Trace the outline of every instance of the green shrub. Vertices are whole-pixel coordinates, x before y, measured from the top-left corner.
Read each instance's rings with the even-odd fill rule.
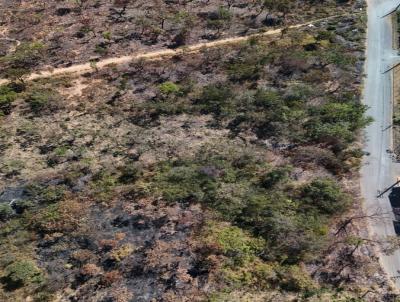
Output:
[[[55,298],[53,293],[45,292],[39,292],[34,295],[33,300],[35,302],[49,302],[54,301]]]
[[[107,46],[105,44],[101,43],[101,44],[96,45],[95,49],[95,53],[99,54],[100,55],[106,55],[108,51]]]
[[[18,95],[18,93],[8,85],[4,85],[0,86],[0,115],[3,114],[9,114],[11,111],[11,107],[13,102],[17,99]]]
[[[74,231],[81,226],[81,222],[85,214],[88,205],[83,201],[79,201],[74,199],[67,199],[55,204],[48,205],[47,207],[41,208],[35,211],[27,211],[24,213],[24,217],[27,222],[27,227],[30,229],[42,234],[59,232],[66,233]]]
[[[41,56],[42,52],[45,48],[44,44],[40,42],[34,42],[30,43],[24,42],[26,43],[21,43],[12,54],[8,55],[4,58],[2,58],[6,61],[11,61],[14,65],[18,66],[23,67],[27,64],[31,63],[35,63],[34,61],[38,59]]]
[[[371,122],[371,118],[368,118],[364,115],[367,109],[367,106],[353,102],[348,103],[330,102],[322,106],[310,108],[310,114],[312,118],[306,126],[309,136],[313,139],[318,141],[331,143],[337,141],[344,143],[348,143],[354,140],[357,130],[361,129]]]
[[[264,188],[269,189],[273,187],[279,183],[283,182],[288,179],[288,175],[290,168],[288,167],[282,167],[275,169],[267,173],[261,177],[261,183]]]
[[[11,264],[5,268],[5,279],[8,286],[15,287],[17,288],[25,285],[34,284],[34,283],[39,284],[44,282],[44,277],[42,272],[36,265],[33,261],[27,260],[20,260]]]
[[[168,81],[159,85],[159,89],[161,93],[165,95],[169,95],[173,94],[176,95],[180,94],[181,91],[181,87],[178,85],[170,81]]]
[[[28,94],[25,100],[29,105],[32,111],[36,114],[38,114],[42,112],[42,111],[46,111],[50,109],[53,109],[55,104],[54,103],[56,100],[54,96],[54,92],[49,90],[39,89]]]
[[[254,81],[260,78],[262,74],[263,67],[266,63],[270,61],[270,56],[268,51],[264,45],[258,43],[254,43],[254,40],[251,40],[243,46],[238,54],[234,58],[230,59],[226,66],[227,72],[230,80],[235,82],[246,81]]]
[[[7,85],[4,85],[0,86],[0,113],[5,114],[9,114],[11,111],[11,107],[13,102],[14,102],[18,95],[16,92]]]
[[[65,192],[65,187],[62,185],[51,185],[47,186],[34,184],[31,184],[26,188],[30,195],[32,200],[36,201],[43,204],[53,203],[59,201],[64,198]]]
[[[103,170],[93,176],[92,183],[91,181],[90,186],[92,191],[93,197],[97,199],[98,202],[109,202],[112,198],[114,190],[114,189],[118,184],[118,180],[117,176],[110,172]]]
[[[317,40],[327,40],[331,42],[333,42],[333,41],[335,37],[335,33],[332,31],[324,30],[322,30],[318,32],[317,36]]]
[[[5,71],[6,76],[12,79],[20,79],[26,74],[30,72],[30,68],[38,64],[43,54],[45,47],[41,42],[33,42],[31,43],[22,43],[16,48],[15,52],[0,58],[0,62],[4,62],[8,65]]]
[[[0,206],[0,220],[4,221],[8,219],[14,214],[14,210],[12,208],[10,204],[6,203],[1,203]]]
[[[247,233],[238,227],[232,226],[222,227],[212,226],[210,230],[212,233],[211,235],[222,251],[225,255],[233,259],[233,266],[239,265],[243,265],[249,261],[253,260],[260,255],[265,247],[265,240],[252,237]]]
[[[353,56],[349,54],[343,49],[339,47],[335,48],[331,47],[327,50],[325,50],[319,55],[322,57],[320,58],[324,60],[324,63],[329,64],[333,64],[337,65],[337,66],[345,69],[348,68],[356,63],[356,58]]]
[[[259,65],[255,64],[252,62],[241,62],[240,61],[233,63],[229,64],[228,69],[228,71],[229,79],[233,81],[246,81],[257,80],[260,76],[261,69]]]
[[[397,126],[400,126],[400,116],[398,116],[397,114],[393,116],[393,124]]]
[[[156,176],[154,180],[155,182],[155,190],[160,193],[167,200],[172,202],[181,201],[181,202],[193,200],[194,201],[203,201],[211,199],[215,192],[215,183],[214,179],[200,172],[198,166],[192,164],[177,166],[172,166],[167,164],[163,166],[161,170]]]
[[[33,207],[34,205],[34,203],[32,201],[28,200],[18,200],[13,204],[15,208],[17,213],[20,214],[21,214],[26,210]]]
[[[282,267],[278,270],[278,274],[280,281],[281,286],[284,290],[298,292],[310,291],[316,288],[316,285],[311,278],[307,272],[303,270],[297,265],[287,266]]]
[[[315,209],[311,208],[305,209],[298,209],[296,202],[288,193],[278,190],[267,193],[260,190],[249,193],[244,201],[244,206],[240,214],[235,219],[236,224],[249,230],[257,236],[262,236],[267,242],[266,249],[264,253],[268,259],[275,261],[279,261],[286,264],[294,264],[306,259],[312,259],[319,250],[325,239],[324,225],[327,221],[323,217],[319,218],[315,216]]]
[[[231,110],[233,105],[233,93],[231,87],[223,84],[218,84],[214,85],[209,85],[204,87],[201,94],[196,103],[202,113],[215,115],[217,117],[228,114]]]
[[[341,174],[347,171],[348,167],[342,160],[342,158],[337,156],[333,151],[326,148],[315,147],[309,146],[311,147],[301,147],[296,149],[293,160],[296,164],[309,163],[315,163],[325,168],[334,174]]]
[[[332,180],[327,178],[321,179],[316,179],[311,182],[303,187],[301,193],[301,199],[302,207],[305,208],[313,207],[323,214],[333,215],[337,215],[343,212],[348,208],[350,201],[350,197],[346,194],[342,192],[340,187],[336,182]]]
[[[232,18],[232,13],[227,9],[221,6],[220,6],[217,11],[210,15],[209,19],[207,21],[207,25],[209,28],[217,30],[217,34],[222,29],[228,25]]]
[[[1,166],[0,167],[0,171],[4,173],[8,176],[12,176],[19,175],[21,171],[25,166],[25,162],[21,160],[17,159],[12,159],[14,160],[7,160],[3,161]]]
[[[124,184],[127,184],[135,182],[137,180],[138,180],[142,173],[141,168],[134,164],[130,163],[129,163],[120,168],[120,170],[121,174],[118,180]]]
[[[63,186],[47,186],[40,194],[40,202],[45,203],[50,203],[55,202],[60,200],[64,197],[65,191],[65,187]]]
[[[30,229],[40,232],[44,232],[53,231],[53,225],[56,225],[59,220],[61,219],[61,215],[59,211],[59,204],[52,204],[48,206],[39,210],[33,214],[27,211],[27,217],[29,222],[30,220],[29,227]]]
[[[109,31],[105,31],[107,32],[103,32],[102,35],[104,39],[111,40],[111,32]]]

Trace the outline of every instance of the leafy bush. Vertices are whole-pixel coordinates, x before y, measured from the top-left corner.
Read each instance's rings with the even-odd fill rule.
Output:
[[[29,222],[30,220],[30,228],[39,232],[50,232],[57,229],[53,226],[55,226],[61,218],[61,214],[60,213],[58,204],[53,204],[39,210],[35,214],[28,213],[27,216]]]
[[[8,219],[14,214],[14,210],[12,208],[10,204],[6,203],[1,203],[0,206],[0,220],[4,221]]]
[[[281,182],[284,182],[288,177],[289,167],[281,167],[283,168],[278,168],[271,171],[267,173],[261,177],[261,183],[264,188],[269,189]]]
[[[43,54],[45,47],[41,42],[33,42],[31,43],[22,43],[16,48],[15,52],[0,58],[0,62],[6,63],[7,67],[5,70],[5,75],[12,79],[21,79],[25,74],[30,72],[30,68],[37,65]]]
[[[88,205],[82,201],[74,200],[66,200],[58,203],[47,206],[36,211],[28,211],[24,214],[30,228],[40,233],[69,232],[76,230],[80,225]]]
[[[106,31],[102,33],[103,38],[107,40],[111,40],[111,37],[112,35],[110,31]]]
[[[108,171],[102,170],[93,176],[92,181],[90,185],[93,197],[99,202],[109,202],[113,196],[113,192],[114,188],[118,185],[118,180],[117,176],[112,173]]]
[[[246,81],[252,81],[256,80],[260,78],[263,67],[265,65],[270,61],[270,57],[268,52],[264,45],[260,44],[253,40],[251,40],[242,48],[235,58],[231,59],[226,65],[227,72],[230,80],[235,82]]]
[[[138,179],[141,175],[141,168],[136,165],[131,163],[127,163],[122,167],[120,168],[121,174],[118,180],[124,184],[127,184],[132,183]]]
[[[161,93],[165,95],[169,95],[173,94],[176,95],[180,94],[181,90],[180,86],[172,82],[168,81],[159,85],[159,89]]]
[[[301,194],[301,206],[304,210],[304,208],[312,207],[316,209],[323,214],[336,215],[340,214],[348,208],[350,201],[350,197],[346,194],[342,192],[338,184],[334,181],[330,179],[326,178],[324,179],[316,179],[309,184],[305,185],[302,189]]]
[[[205,201],[212,198],[215,190],[215,182],[213,177],[201,172],[198,166],[193,164],[188,163],[187,165],[178,165],[176,166],[167,164],[163,165],[154,180],[155,182],[155,187],[156,191],[160,192],[165,199],[169,201],[179,201],[183,202],[192,200],[195,201]]]
[[[331,47],[327,50],[324,50],[320,55],[326,64],[334,64],[342,68],[349,68],[350,66],[354,66],[356,59],[355,57],[349,54],[343,49],[340,47]]]
[[[207,231],[208,235],[206,241],[210,243],[216,243],[221,250],[223,254],[233,260],[232,266],[243,265],[253,260],[262,253],[265,246],[265,240],[254,238],[240,228],[235,226],[226,226],[214,225],[210,224]]]
[[[39,268],[37,267],[35,263],[29,260],[20,260],[11,264],[5,268],[5,278],[6,284],[10,287],[18,288],[19,287],[30,284],[35,284],[33,283],[39,284],[44,282],[44,278],[43,274]]]
[[[338,156],[331,150],[324,148],[310,146],[308,147],[303,147],[297,148],[293,151],[293,155],[292,160],[297,165],[304,166],[308,163],[314,163],[321,166],[325,168],[329,171],[334,174],[341,174],[348,171],[348,166],[344,161],[343,163],[343,158]]]
[[[281,286],[284,290],[298,292],[310,291],[316,288],[316,285],[311,278],[307,272],[303,270],[298,266],[288,266],[278,269],[278,274],[280,281]]]
[[[114,251],[110,252],[110,258],[118,262],[122,261],[124,259],[130,255],[135,251],[135,247],[131,244],[127,243],[129,244],[126,244],[117,249],[113,250]]]
[[[231,87],[223,84],[217,84],[215,85],[209,85],[204,87],[200,96],[196,101],[195,105],[197,105],[202,113],[215,115],[217,117],[228,114],[233,106],[233,93]]]
[[[15,210],[17,214],[21,214],[26,210],[33,207],[34,205],[34,203],[32,201],[28,200],[16,200],[18,201],[14,202],[13,207]]]
[[[101,44],[96,45],[95,49],[95,53],[96,53],[102,56],[107,54],[108,52],[107,45],[103,43],[99,43]]]
[[[207,25],[209,28],[217,30],[217,34],[219,33],[221,29],[222,29],[228,25],[232,18],[232,13],[227,9],[221,6],[221,7],[217,8],[219,9],[211,14],[210,14],[209,18],[207,21]]]
[[[266,242],[263,253],[270,260],[291,264],[314,257],[324,243],[327,235],[325,226],[332,213],[328,211],[318,203],[312,203],[308,200],[316,200],[312,194],[315,190],[306,189],[301,190],[301,194],[295,194],[290,186],[289,167],[283,167],[264,173],[266,168],[261,160],[257,160],[253,153],[241,154],[231,153],[227,147],[225,151],[218,151],[205,149],[198,153],[192,161],[165,162],[157,168],[150,181],[149,190],[171,202],[200,202],[214,209],[226,220],[249,231],[253,235],[264,238]],[[334,202],[341,205],[346,203],[346,195],[341,193],[336,194],[329,194],[338,187],[329,184],[321,187],[323,204]],[[221,232],[221,239],[227,251],[229,242],[230,230],[235,233],[236,229],[229,229],[226,234]],[[309,185],[314,189],[316,182]]]
[[[393,118],[393,124],[397,126],[400,126],[400,116],[396,115],[394,115]]]
[[[37,114],[39,113],[43,110],[49,108],[49,105],[53,105],[54,104],[50,104],[55,100],[51,91],[43,90],[36,90],[29,94],[25,100],[29,105],[32,111]]]
[[[317,40],[327,40],[331,42],[333,42],[335,37],[335,33],[332,31],[324,30],[322,30],[318,32],[317,36]]]
[[[10,54],[3,58],[6,62],[11,62],[14,66],[23,67],[27,65],[35,64],[40,57],[45,47],[41,42],[34,42],[30,43],[21,43],[12,54]]]
[[[40,293],[36,293],[33,298],[34,300],[34,302],[49,302],[54,301],[55,297],[54,298],[54,293],[44,292],[38,292]]]
[[[62,200],[65,195],[65,186],[61,185],[44,185],[32,184],[28,186],[27,185],[26,189],[31,199],[38,202],[38,203],[47,204],[56,202]]]
[[[364,116],[367,109],[365,105],[353,102],[342,103],[336,102],[330,102],[322,106],[310,108],[310,114],[312,118],[306,126],[310,137],[316,141],[337,144],[336,142],[347,143],[351,142],[355,139],[356,131],[363,128],[371,122],[371,119]]]
[[[17,98],[18,94],[12,89],[7,85],[4,85],[0,86],[0,115],[3,114],[9,114],[11,111],[11,106],[13,102]]]

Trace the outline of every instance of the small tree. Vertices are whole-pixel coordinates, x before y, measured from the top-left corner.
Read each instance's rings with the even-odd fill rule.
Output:
[[[255,15],[257,16],[261,15],[264,11],[264,10],[268,10],[267,17],[270,13],[272,9],[273,10],[275,7],[277,1],[275,0],[261,0],[260,2],[259,0],[260,9],[258,13]]]
[[[291,0],[282,0],[278,1],[275,1],[276,4],[275,9],[283,14],[283,18],[285,19],[285,18],[288,12],[289,13],[293,6],[293,1]],[[272,0],[268,0],[270,1]]]
[[[90,1],[88,0],[73,0],[73,1],[78,8],[80,9],[84,8],[85,4],[86,4]]]
[[[227,9],[223,7],[219,7],[219,8],[211,17],[208,21],[207,23],[208,27],[217,30],[216,35],[219,36],[221,30],[228,26],[232,18],[232,13]]]
[[[5,75],[12,80],[18,80],[22,81],[24,76],[30,72],[30,68],[38,64],[38,61],[43,57],[45,48],[43,44],[39,42],[34,42],[32,43],[23,43],[18,46],[14,53],[7,55],[0,59],[0,63],[4,63],[6,66],[5,71]]]
[[[278,0],[280,1],[274,0],[261,0],[261,6],[260,10],[257,15],[257,16],[261,14],[264,10],[268,10],[267,16],[265,17],[268,17],[271,13],[273,11],[281,12],[283,14],[283,18],[285,18],[287,13],[292,9],[293,4],[291,0]]]
[[[144,36],[143,35],[146,31],[146,30],[150,29],[152,25],[150,20],[145,16],[141,16],[135,21],[135,25],[139,26],[140,30],[140,36]]]
[[[130,0],[114,0],[114,6],[118,9],[117,11],[119,18],[123,18],[122,17],[126,12],[126,10],[128,6],[132,1]]]

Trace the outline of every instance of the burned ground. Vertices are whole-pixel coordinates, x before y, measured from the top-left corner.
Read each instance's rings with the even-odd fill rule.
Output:
[[[86,62],[90,59],[120,55],[164,47],[177,47],[229,36],[246,34],[276,26],[285,26],[358,10],[363,6],[362,2],[325,0],[321,1],[298,0],[294,1],[226,1],[110,1],[106,0],[92,1],[12,1],[2,0],[0,14],[1,25],[4,29],[0,35],[0,45],[0,53],[5,55],[16,47],[16,41],[22,41],[20,49],[32,43],[40,43],[43,47],[41,58],[32,61],[29,68],[42,67],[46,65],[63,66],[78,62]],[[14,74],[6,69],[1,73],[10,75]]]
[[[36,301],[266,301],[348,301],[352,299],[371,301],[393,301],[395,297],[381,272],[371,247],[364,239],[366,235],[359,225],[341,222],[359,210],[357,176],[362,154],[357,141],[358,134],[369,121],[360,102],[365,27],[363,14],[325,20],[306,28],[286,30],[281,36],[256,39],[234,46],[204,50],[196,54],[182,54],[163,61],[137,61],[88,73],[78,78],[65,77],[13,83],[0,87],[1,131],[1,196],[0,264],[3,288],[0,294],[2,300],[31,298]],[[59,17],[71,19],[86,10],[94,11],[108,5],[99,1],[99,8],[91,4],[81,10],[56,6]],[[309,17],[287,15],[288,23]],[[345,12],[355,3],[336,6]],[[55,11],[55,3],[43,8]],[[36,22],[40,27],[50,20]],[[91,55],[88,50],[79,60]]]

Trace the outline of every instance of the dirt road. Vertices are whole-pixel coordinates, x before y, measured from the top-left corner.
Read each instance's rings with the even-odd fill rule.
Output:
[[[395,182],[397,176],[400,176],[399,164],[394,163],[388,150],[392,149],[392,106],[392,72],[383,73],[390,67],[397,55],[393,49],[391,16],[382,17],[398,5],[400,1],[384,0],[368,0],[368,26],[366,71],[367,77],[365,82],[364,101],[370,108],[367,114],[373,117],[374,121],[366,130],[365,150],[369,155],[365,157],[364,163],[361,172],[361,185],[365,210],[369,215],[378,212],[383,215],[378,219],[369,219],[370,234],[375,239],[383,239],[388,236],[395,236],[393,221],[394,217],[387,193],[381,198],[377,198],[378,190],[383,190]],[[400,250],[389,256],[381,255],[380,260],[383,268],[396,285],[400,289],[400,279],[395,277],[400,276]]]
[[[312,25],[321,21],[349,15],[348,13],[343,15],[337,15],[315,20],[305,23],[294,25],[288,27],[265,31],[261,33],[251,34],[246,36],[234,37],[208,42],[200,43],[175,49],[164,49],[140,53],[119,57],[113,57],[98,61],[94,64],[89,62],[87,63],[78,64],[63,68],[56,68],[49,70],[45,70],[31,74],[24,79],[31,80],[69,74],[79,75],[91,71],[95,68],[98,70],[106,67],[112,64],[122,64],[141,59],[150,60],[156,60],[181,54],[186,54],[195,53],[205,48],[219,47],[224,45],[235,44],[248,40],[252,38],[277,35],[282,33],[283,30],[303,27]],[[0,79],[0,85],[8,82],[8,79]]]

